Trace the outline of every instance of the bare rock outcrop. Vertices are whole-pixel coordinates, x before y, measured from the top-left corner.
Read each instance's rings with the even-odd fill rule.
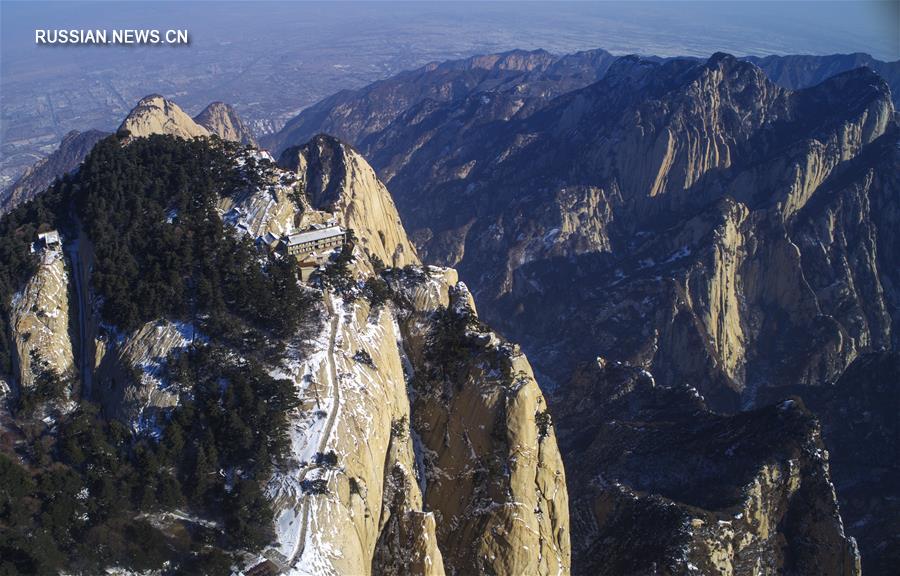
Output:
[[[140,100],[120,125],[119,130],[127,130],[132,137],[144,137],[154,134],[166,134],[184,138],[191,138],[210,135],[210,131],[197,123],[176,104],[157,94],[148,96]]]
[[[467,336],[444,334],[447,310],[477,323],[470,295],[452,269],[408,268],[384,272],[393,302],[372,307],[366,300],[345,301],[336,292],[326,296],[325,333],[313,342],[307,361],[280,368],[298,383],[305,401],[298,414],[293,448],[298,467],[276,475],[270,487],[278,516],[278,555],[297,573],[344,574],[569,574],[568,502],[565,475],[544,399],[523,354],[482,326]],[[443,351],[454,360],[453,375],[442,381],[431,359]],[[456,336],[473,339],[472,356],[450,346]],[[364,277],[372,274],[366,264],[355,270]],[[441,400],[440,389],[451,396],[449,404]],[[357,250],[357,262],[364,264],[362,251]]]
[[[297,429],[293,442],[296,467],[274,478],[271,487],[278,516],[278,551],[298,573],[342,574],[376,574],[409,573],[411,564],[427,565],[433,574],[443,574],[441,556],[434,538],[434,518],[424,511],[416,471],[416,460],[409,431],[410,414],[396,325],[389,309],[370,310],[363,302],[344,302],[335,294],[329,296],[323,333],[314,343],[308,360],[281,368],[301,387],[304,404],[298,412]]]
[[[277,472],[268,489],[276,508],[276,544],[269,553],[295,573],[348,574],[388,574],[501,573],[567,574],[569,570],[568,514],[565,476],[544,400],[526,359],[516,347],[506,344],[477,321],[473,299],[453,269],[408,267],[417,262],[385,188],[360,156],[334,139],[321,137],[281,157],[286,170],[273,169],[261,158],[243,163],[269,175],[262,179],[266,190],[242,196],[225,210],[225,219],[254,236],[290,216],[302,224],[336,220],[354,231],[357,239],[348,271],[357,288],[325,288],[322,331],[311,341],[287,342],[287,348],[306,351],[297,361],[282,362],[274,371],[295,381],[303,401],[295,416],[291,467]],[[479,327],[471,357],[440,339],[448,309]],[[460,375],[439,386],[430,358],[446,349]],[[434,391],[443,386],[458,390],[451,407],[418,386]],[[372,304],[366,296],[371,283],[383,284],[389,300]],[[392,267],[378,274],[369,262],[374,256]]]
[[[196,339],[204,339],[190,325],[160,320],[146,323],[132,334],[108,345],[97,370],[93,394],[100,399],[107,413],[119,419],[137,432],[153,432],[164,412],[178,404],[180,391],[169,386],[163,377],[166,360],[170,353],[184,349]]]
[[[296,173],[313,209],[334,213],[341,225],[354,230],[367,254],[379,257],[386,265],[400,267],[419,262],[415,250],[407,236],[390,193],[367,162],[351,147],[332,137],[320,135],[303,146],[289,149],[283,153],[279,161],[280,166]]]
[[[252,133],[232,106],[226,103],[217,101],[209,104],[202,112],[193,118],[194,122],[208,130],[211,134],[215,134],[225,140],[229,140],[256,147],[257,143]]]
[[[565,476],[547,406],[528,363],[516,346],[505,343],[478,321],[470,295],[464,284],[445,285],[446,271],[428,267],[423,272],[398,272],[388,280],[404,301],[419,303],[401,316],[401,331],[412,368],[412,427],[420,439],[424,456],[424,504],[437,515],[437,534],[445,565],[454,573],[541,574],[566,574],[570,570],[568,508]]]
[[[21,391],[33,388],[37,381],[49,377],[61,380],[64,385],[63,397],[56,400],[69,400],[78,393],[74,372],[75,368],[72,344],[69,332],[69,284],[65,261],[61,250],[46,249],[42,252],[40,265],[32,278],[28,281],[23,290],[14,297],[11,315],[12,332],[15,344],[17,372],[13,387]]]

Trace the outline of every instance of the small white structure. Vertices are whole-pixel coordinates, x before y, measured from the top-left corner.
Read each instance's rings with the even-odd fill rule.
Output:
[[[61,239],[58,231],[54,230],[39,234],[38,235],[38,244],[45,248],[57,248],[61,247]]]

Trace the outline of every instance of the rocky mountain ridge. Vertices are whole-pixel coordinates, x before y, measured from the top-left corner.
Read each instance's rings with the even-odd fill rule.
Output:
[[[803,388],[808,407],[820,408],[807,397],[836,382],[858,356],[896,348],[898,308],[896,183],[898,129],[890,84],[869,68],[856,68],[824,79],[809,73],[790,82],[822,82],[797,90],[784,89],[755,64],[719,53],[708,60],[618,58],[598,80],[518,112],[513,93],[487,89],[442,102],[423,100],[401,112],[390,126],[356,141],[388,184],[422,259],[456,267],[479,300],[485,318],[525,347],[539,374],[565,405],[574,367],[600,356],[648,371],[661,388],[695,387],[712,410],[729,413],[763,407]],[[848,534],[861,536],[862,565],[882,566],[880,541],[850,525]],[[587,459],[564,443],[563,452],[573,477],[602,475],[604,467],[585,466]],[[577,569],[585,535],[575,530],[573,539]],[[584,414],[564,423],[577,429],[596,416]],[[788,69],[793,63],[772,58],[765,64],[770,73],[780,61]],[[850,515],[861,516],[853,501],[846,502]],[[583,485],[576,482],[570,493],[577,499]]]
[[[297,574],[513,573],[564,574],[569,572],[568,505],[564,471],[552,430],[536,417],[547,406],[524,356],[478,321],[471,296],[452,269],[421,267],[386,189],[360,155],[334,138],[319,138],[285,155],[281,169],[265,153],[206,138],[178,140],[196,130],[173,106],[154,99],[139,106],[123,125],[130,134],[104,140],[92,154],[120,154],[135,146],[163,154],[208,154],[230,162],[228,186],[210,207],[225,226],[223,242],[232,234],[248,248],[268,231],[334,221],[353,230],[355,238],[335,253],[311,283],[284,287],[280,295],[251,290],[253,299],[296,297],[312,298],[308,324],[281,337],[268,334],[262,362],[245,342],[253,331],[234,341],[214,330],[205,314],[152,315],[138,309],[133,320],[107,282],[126,275],[104,277],[111,264],[100,222],[85,219],[106,209],[92,198],[94,177],[104,182],[104,167],[115,163],[89,158],[80,173],[35,200],[48,205],[55,221],[28,223],[39,228],[55,222],[64,238],[59,248],[36,247],[45,258],[13,299],[10,325],[15,343],[11,373],[5,375],[4,411],[36,386],[22,357],[41,358],[54,373],[69,372],[63,397],[79,407],[95,401],[104,417],[126,427],[139,439],[157,438],[161,448],[173,441],[171,427],[190,424],[179,416],[205,389],[185,390],[183,364],[224,352],[220,387],[239,387],[240,365],[230,369],[230,356],[261,363],[266,375],[293,388],[298,403],[284,412],[287,454],[275,463],[264,490],[272,509],[271,542],[257,549],[243,542],[231,557],[237,570],[268,569]],[[178,534],[186,530],[222,531],[223,520],[160,505],[143,510],[154,527],[147,546],[161,538],[176,550]],[[156,209],[153,195],[175,193],[151,187],[139,213],[164,240],[198,224],[196,208],[182,204]],[[71,426],[65,412],[56,412],[36,443],[65,442],[53,432]],[[81,237],[72,237],[79,224],[67,205],[69,193],[88,194],[80,211]],[[26,427],[27,417],[18,409],[4,415],[5,434]],[[20,461],[38,467],[34,454],[22,443],[7,453]],[[253,477],[232,469],[224,487],[227,494],[231,481],[244,486]],[[28,204],[6,217],[22,223],[34,204]],[[185,559],[169,552],[169,566],[184,566]],[[112,557],[108,566],[127,566],[132,559]],[[282,269],[277,258],[267,264],[270,276]],[[80,520],[91,534],[94,513]],[[80,385],[83,374],[91,374],[90,391]],[[122,239],[120,250],[128,250],[135,238]],[[39,396],[37,406],[52,406],[54,401]],[[237,302],[227,314],[245,314]],[[106,189],[112,203],[123,193]],[[151,285],[138,283],[135,291],[155,290]],[[23,566],[33,560],[15,551]],[[177,159],[167,159],[167,166],[177,171]],[[162,130],[168,137],[139,133]],[[165,247],[152,246],[142,259]],[[96,332],[89,346],[81,337]],[[63,355],[58,342],[71,342]],[[150,279],[159,271],[142,269]]]
[[[277,133],[263,138],[263,145],[276,153],[321,133],[327,133],[359,146],[368,157],[369,150],[361,144],[368,137],[386,129],[407,110],[418,105],[437,105],[484,92],[509,92],[520,100],[547,99],[568,89],[583,86],[599,78],[615,58],[606,51],[599,49],[560,57],[543,50],[526,51],[520,50],[431,64],[376,83],[359,90],[340,92],[306,109]]]
[[[861,574],[860,557],[855,541],[844,533],[819,424],[798,399],[781,400],[777,404],[731,416],[712,413],[692,386],[661,387],[645,369],[600,359],[579,369],[564,397],[555,407],[561,448],[571,461],[592,461],[595,467],[571,466],[569,484],[572,495],[574,560],[580,574]]]
[[[288,146],[304,141],[321,132],[335,135],[357,146],[368,157],[372,157],[372,144],[365,141],[387,130],[390,124],[419,106],[434,106],[483,94],[494,96],[509,93],[526,102],[535,98],[544,101],[598,81],[615,60],[634,56],[614,56],[600,48],[559,56],[540,50],[528,51],[518,50],[426,65],[420,69],[402,73],[357,90],[340,92],[304,110],[278,133],[264,138],[264,146],[278,153]],[[900,94],[900,62],[882,62],[866,54],[836,54],[825,56],[790,55],[740,58],[758,66],[777,85],[794,90],[816,85],[833,76],[859,67],[868,67],[886,79],[894,95]],[[663,62],[669,59],[646,56],[647,61]],[[376,169],[381,173],[384,167],[376,161]]]
[[[45,159],[38,162],[7,188],[0,193],[0,214],[5,213],[43,191],[57,178],[76,169],[97,142],[109,134],[95,130],[90,130],[85,132],[70,132],[63,139],[57,149]]]
[[[518,91],[532,98],[548,99],[598,80],[617,57],[601,49],[558,56],[542,50],[531,51],[517,50],[428,65],[419,70],[404,73],[360,90],[341,92],[307,109],[279,133],[266,138],[265,145],[279,153],[289,145],[307,141],[320,132],[332,133],[358,146],[365,137],[376,135],[401,114],[419,103],[424,105],[471,96],[479,92]],[[833,75],[862,66],[871,68],[887,79],[894,95],[900,93],[900,75],[897,62],[881,62],[866,54],[836,55],[826,56],[789,56],[747,57],[743,58],[760,66],[775,83],[790,89],[804,88],[818,83]],[[254,144],[254,137],[229,105],[216,102],[193,119],[196,123],[223,138]],[[44,189],[56,177],[68,172],[77,162],[57,165],[52,159],[48,165],[43,160],[0,194],[4,210],[28,196],[21,191]],[[45,163],[44,178],[36,181],[30,173]],[[363,100],[368,100],[366,115],[354,118]],[[391,110],[382,112],[379,108],[385,101],[393,101]],[[332,109],[346,111],[350,116],[332,115]],[[410,94],[395,99],[391,94],[403,94],[418,84]],[[73,149],[63,140],[59,152]],[[86,155],[89,146],[79,154],[78,162]],[[363,146],[363,151],[368,158],[373,151]],[[514,101],[514,106],[521,109],[523,102]],[[525,113],[534,106],[524,106]]]
[[[357,241],[322,269],[317,329],[273,339],[284,348],[265,369],[295,385],[300,405],[290,409],[290,463],[277,466],[265,491],[273,503],[274,539],[261,556],[243,557],[242,564],[300,573],[563,573],[770,574],[859,574],[858,536],[867,574],[890,565],[891,519],[857,488],[867,482],[890,500],[892,468],[858,445],[860,434],[891,435],[870,407],[889,400],[897,377],[871,356],[892,355],[898,333],[896,173],[898,132],[889,84],[867,69],[852,70],[798,92],[775,85],[758,66],[721,54],[705,61],[621,58],[612,63],[602,52],[570,58],[556,77],[546,74],[562,61],[541,52],[476,59],[440,70],[436,93],[395,82],[337,98],[316,110],[335,126],[350,126],[394,193],[394,199],[358,150],[326,135],[285,150],[276,166],[265,152],[233,152],[242,187],[215,198],[216,217],[248,242],[331,221],[355,230]],[[37,348],[41,358],[68,338],[79,374],[91,374],[107,414],[147,435],[186,398],[165,371],[167,358],[202,348],[215,333],[174,317],[152,316],[123,331],[94,319],[81,337],[63,336],[57,298],[16,310],[29,326],[49,330],[58,344],[17,334],[19,358]],[[22,294],[76,293],[72,310],[88,310],[99,302],[76,286],[99,263],[83,236],[69,230],[67,246],[78,236],[78,256],[67,261],[66,286],[43,289],[40,267],[22,282]],[[171,104],[156,102],[135,112],[134,127],[184,135],[200,127]],[[556,384],[549,408],[521,351],[488,329],[473,310],[476,297],[487,320],[524,344],[542,382]],[[177,230],[191,222],[187,204],[159,208],[159,225]],[[66,403],[56,402],[43,413],[65,421]],[[451,268],[421,267],[421,259],[458,267],[467,284]],[[174,525],[195,528],[210,519],[180,519]],[[10,394],[20,393],[21,376],[8,378]],[[309,115],[295,129],[315,130]],[[830,466],[824,447],[841,454]]]

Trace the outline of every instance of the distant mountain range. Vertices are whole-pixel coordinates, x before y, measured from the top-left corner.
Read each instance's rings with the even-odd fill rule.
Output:
[[[301,113],[278,134],[262,141],[276,150],[322,130],[347,138],[371,161],[389,187],[423,260],[456,267],[478,298],[484,318],[524,345],[547,387],[553,387],[573,510],[573,561],[576,573],[628,574],[636,549],[608,549],[595,560],[622,524],[612,512],[635,494],[617,492],[622,485],[705,509],[715,519],[698,519],[699,525],[727,521],[733,502],[690,501],[675,488],[686,469],[660,462],[652,473],[636,457],[658,426],[707,410],[728,414],[760,408],[803,389],[805,398],[836,383],[852,363],[869,354],[896,354],[900,335],[898,168],[898,129],[895,108],[899,63],[878,62],[864,55],[736,58],[720,53],[707,60],[612,57],[599,51],[558,58],[539,51],[444,63],[338,94]],[[594,453],[622,449],[608,428],[591,437],[593,422],[621,422],[625,414],[573,407],[589,396],[602,405],[611,393],[637,404],[671,402],[673,412],[640,412],[631,456],[615,465]],[[681,402],[632,385],[613,393],[602,384],[575,384],[608,376],[584,376],[598,355],[605,366],[617,362],[647,374],[664,391],[692,385],[705,406],[676,411]],[[862,524],[847,531],[859,536],[864,566],[878,574],[895,561],[892,532],[864,530]],[[843,510],[855,518],[870,516],[883,527],[887,517],[853,495],[853,480],[865,471],[864,456],[836,475]],[[657,566],[671,562],[686,543],[662,532],[657,548],[637,556]],[[727,546],[728,535],[693,528],[688,549]],[[847,438],[846,420],[822,411],[827,436]],[[848,547],[819,573],[850,573]],[[860,418],[878,402],[872,395],[852,402],[853,418]],[[706,452],[699,429],[690,449],[681,444],[672,451]],[[786,559],[801,553],[769,550],[763,556]],[[809,573],[797,564],[789,573]]]
[[[263,137],[264,147],[278,151],[293,141],[303,141],[318,131],[333,134],[365,149],[364,138],[383,129],[403,112],[423,101],[446,102],[480,92],[494,92],[518,89],[525,90],[524,97],[548,99],[595,82],[602,76],[617,57],[601,49],[559,56],[543,51],[515,51],[432,64],[373,83],[361,89],[341,91],[308,108],[287,123],[279,133]],[[805,88],[817,84],[838,73],[865,66],[874,70],[888,82],[896,103],[900,95],[900,61],[888,62],[878,61],[866,53],[814,56],[796,55],[741,58],[757,65],[778,85],[791,89]],[[648,57],[652,62],[664,59]]]
[[[535,104],[597,81],[617,58],[602,48],[560,56],[542,50],[532,51],[517,50],[431,64],[419,69],[401,73],[358,90],[341,91],[306,109],[278,132],[261,138],[263,147],[279,152],[293,143],[304,142],[317,133],[333,134],[365,150],[364,139],[385,129],[402,113],[419,103],[452,101],[475,93],[487,91],[524,90],[522,105],[529,104],[515,112],[526,114]],[[862,66],[871,67],[889,83],[896,103],[900,89],[900,61],[882,62],[866,54],[858,53],[846,55],[745,57],[759,66],[778,84],[791,89],[811,86],[834,74]],[[49,184],[55,176],[73,169],[80,160],[65,160],[83,158],[87,151],[81,143],[97,140],[98,131],[89,131],[76,140],[75,133],[67,135],[56,152],[36,165],[0,192],[0,213]],[[238,136],[241,142],[255,142],[254,136],[230,105],[214,102],[194,119],[200,124],[216,123],[214,131],[227,138]],[[233,129],[223,119],[223,113],[236,122]]]

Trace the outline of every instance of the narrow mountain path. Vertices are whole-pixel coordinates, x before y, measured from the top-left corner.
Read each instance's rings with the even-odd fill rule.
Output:
[[[92,380],[95,360],[94,331],[89,329],[90,315],[92,311],[90,292],[90,268],[85,261],[93,251],[90,242],[79,221],[76,218],[78,237],[74,240],[69,242],[66,247],[72,271],[76,294],[78,318],[78,349],[79,355],[78,364],[81,374],[81,397],[90,397],[92,393]],[[69,209],[75,214],[75,207]]]
[[[325,452],[336,417],[340,402],[340,388],[337,374],[335,354],[337,332],[340,320],[340,316],[336,312],[330,295],[326,292],[325,301],[329,312],[332,317],[330,329],[328,352],[328,367],[331,384],[332,403],[317,451],[321,454]],[[289,562],[292,567],[300,558],[304,551],[310,511],[310,498],[315,495],[302,495],[303,500],[301,512],[302,522],[299,534],[297,550]],[[302,485],[308,473],[316,467],[314,463],[310,462],[305,466],[300,475],[298,482]]]

